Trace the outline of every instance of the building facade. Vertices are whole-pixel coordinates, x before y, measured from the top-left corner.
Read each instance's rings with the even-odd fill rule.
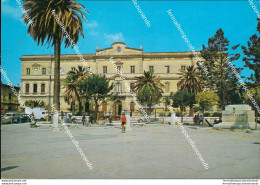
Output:
[[[132,113],[136,113],[140,111],[137,102],[133,102],[134,99],[125,85],[124,81],[117,73],[115,67],[122,72],[126,82],[132,87],[135,81],[135,77],[143,75],[143,72],[149,70],[154,72],[154,74],[160,77],[161,81],[165,86],[163,96],[168,96],[172,92],[177,91],[177,83],[180,76],[180,70],[186,68],[187,66],[196,64],[196,59],[192,54],[192,52],[144,52],[141,45],[139,49],[127,47],[125,43],[119,41],[112,44],[110,48],[100,49],[96,48],[96,52],[92,54],[82,54],[85,61],[84,63],[81,61],[79,55],[61,55],[61,67],[60,71],[61,79],[61,95],[60,93],[61,110],[65,112],[71,111],[72,106],[65,103],[63,94],[65,90],[63,87],[62,82],[66,77],[66,75],[70,70],[74,70],[78,66],[90,66],[92,73],[104,75],[111,80],[114,84],[113,92],[117,95],[118,99],[112,102],[103,102],[103,103],[99,110],[105,113],[108,112],[113,112],[114,115],[120,115],[122,111],[131,111]],[[29,100],[43,100],[46,105],[52,105],[53,101],[54,79],[54,60],[53,55],[24,55],[21,59],[22,63],[21,90],[20,94],[24,101]],[[83,104],[83,111],[88,112],[92,106],[91,102],[85,101]]]
[[[9,85],[5,84],[2,84],[2,81],[1,84],[1,114],[5,114],[6,112],[13,111],[19,111],[19,105],[18,99],[13,92]],[[14,85],[14,89],[19,93],[20,89],[19,85],[15,86]]]

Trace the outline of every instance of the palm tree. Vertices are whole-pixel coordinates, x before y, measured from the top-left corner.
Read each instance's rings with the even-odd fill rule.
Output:
[[[73,70],[68,72],[68,76],[67,77],[64,81],[64,88],[66,89],[64,93],[64,98],[65,102],[69,104],[72,103],[72,108],[73,116],[75,113],[75,105],[76,101],[78,102],[79,112],[80,115],[82,111],[82,96],[80,91],[79,86],[80,81],[85,80],[88,76],[89,74],[86,69],[81,66],[78,66],[78,69]]]
[[[194,66],[189,66],[188,65],[187,70],[180,71],[182,72],[182,74],[178,83],[177,84],[178,89],[185,90],[190,93],[192,93],[196,94],[196,93],[201,91],[201,85],[200,74]]]
[[[78,91],[77,86],[75,82],[76,81],[73,76],[69,75],[65,80],[64,83],[64,88],[66,89],[64,93],[64,99],[66,103],[71,104],[72,110],[72,114],[75,115],[75,105],[76,101],[79,101],[80,99],[80,97]]]
[[[50,46],[54,46],[54,94],[53,103],[56,110],[60,111],[60,56],[61,44],[64,39],[65,47],[74,46],[78,42],[79,34],[84,38],[83,31],[82,22],[84,18],[87,20],[86,16],[83,13],[83,11],[88,13],[84,6],[72,0],[23,0],[23,7],[27,14],[23,14],[24,23],[29,25],[27,33],[31,35],[38,45],[42,45],[45,43]],[[63,31],[52,12],[54,9],[55,13],[59,18],[60,23],[64,25],[64,29]],[[64,30],[66,31],[70,37],[65,37]],[[28,23],[32,20],[33,25]],[[31,19],[27,19],[28,15]]]
[[[44,106],[44,101],[38,100],[26,100],[25,103],[26,107],[34,108],[35,107],[44,107],[45,105]]]
[[[74,76],[75,79],[77,84],[80,82],[78,81],[85,80],[89,75],[89,73],[86,68],[85,68],[81,66],[77,66],[79,67],[74,69],[76,70],[72,70],[68,72],[68,75],[70,75]]]
[[[189,93],[194,95],[194,99],[196,94],[201,91],[201,86],[200,74],[197,70],[197,68],[196,68],[192,65],[193,66],[188,66],[186,70],[181,71],[182,73],[182,74],[178,83],[177,84],[178,89],[182,90],[186,90]],[[193,103],[191,103],[195,101],[189,101],[191,102],[189,106],[190,107],[189,116],[193,116],[193,111],[192,106],[193,108]]]
[[[152,72],[149,71],[145,72],[144,70],[144,75],[139,77],[136,77],[136,81],[134,86],[134,90],[136,93],[140,93],[145,87],[151,89],[158,89],[162,91],[162,90],[164,86],[160,81],[160,78],[154,75]]]
[[[160,78],[154,75],[152,72],[149,71],[145,72],[144,70],[144,75],[139,77],[136,77],[136,81],[134,85],[134,90],[137,94],[137,97],[140,102],[146,104],[149,108],[149,112],[147,113],[151,114],[152,110],[152,105],[159,103],[159,99],[162,97],[163,89],[164,85],[160,82]]]

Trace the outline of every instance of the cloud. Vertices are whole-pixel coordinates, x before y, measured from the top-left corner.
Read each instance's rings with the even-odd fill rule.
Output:
[[[87,22],[83,23],[85,24],[85,27],[90,28],[96,28],[98,25],[99,24],[95,21],[91,21],[93,22]]]
[[[111,34],[105,34],[107,33],[104,34],[105,42],[110,43],[111,43],[121,40],[119,41],[124,41],[124,38],[122,33],[120,31],[119,33]]]
[[[93,30],[92,30],[87,34],[94,36],[98,36],[98,32],[97,32]]]
[[[5,14],[11,17],[11,18],[15,18],[14,19],[22,21],[22,18],[21,18],[23,14],[22,10],[18,7],[18,6],[17,4],[14,8],[14,6],[11,6],[5,3],[9,1],[7,0],[4,1],[2,1],[2,10],[3,14]]]
[[[98,36],[99,35],[97,31],[95,31],[98,26],[98,23],[95,21],[91,21],[93,22],[85,22],[83,23],[83,27],[86,31],[87,29],[87,34],[91,35],[92,36]]]

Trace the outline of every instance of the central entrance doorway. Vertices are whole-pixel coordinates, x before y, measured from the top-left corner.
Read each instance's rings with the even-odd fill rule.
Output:
[[[113,111],[113,115],[114,113],[115,118],[119,118],[119,120],[122,112],[122,102],[120,100],[116,100],[118,101],[114,102]]]

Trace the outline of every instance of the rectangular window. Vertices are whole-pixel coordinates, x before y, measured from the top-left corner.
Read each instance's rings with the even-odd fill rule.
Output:
[[[26,68],[26,74],[29,75],[30,75],[30,68]]]
[[[33,87],[33,93],[37,93],[37,84],[34,84]]]
[[[41,84],[41,93],[45,93],[45,84]]]
[[[74,71],[75,71],[75,67],[72,67],[71,70]]]
[[[114,86],[114,92],[122,92],[122,84],[120,83],[115,83]]]
[[[165,92],[169,92],[170,91],[169,84],[170,83],[166,83],[165,86]]]
[[[38,70],[38,68],[34,68],[34,75],[38,75],[39,68]]]
[[[46,75],[46,68],[42,68],[42,75]]]
[[[107,66],[103,66],[103,74],[106,74],[107,72]]]
[[[149,66],[149,71],[153,73],[154,71],[154,66]]]
[[[134,112],[135,107],[135,103],[133,102],[131,102],[130,105],[130,111],[133,112]]]
[[[117,66],[117,71],[118,73],[121,72],[121,66]]]
[[[130,71],[131,73],[135,73],[135,66],[130,66]]]
[[[165,69],[166,73],[170,73],[170,66],[165,66]]]
[[[186,68],[186,66],[181,66],[181,70],[185,70]]]
[[[29,93],[29,84],[26,84],[25,89],[25,93]]]
[[[130,88],[131,92],[134,92],[134,83],[130,83]]]

